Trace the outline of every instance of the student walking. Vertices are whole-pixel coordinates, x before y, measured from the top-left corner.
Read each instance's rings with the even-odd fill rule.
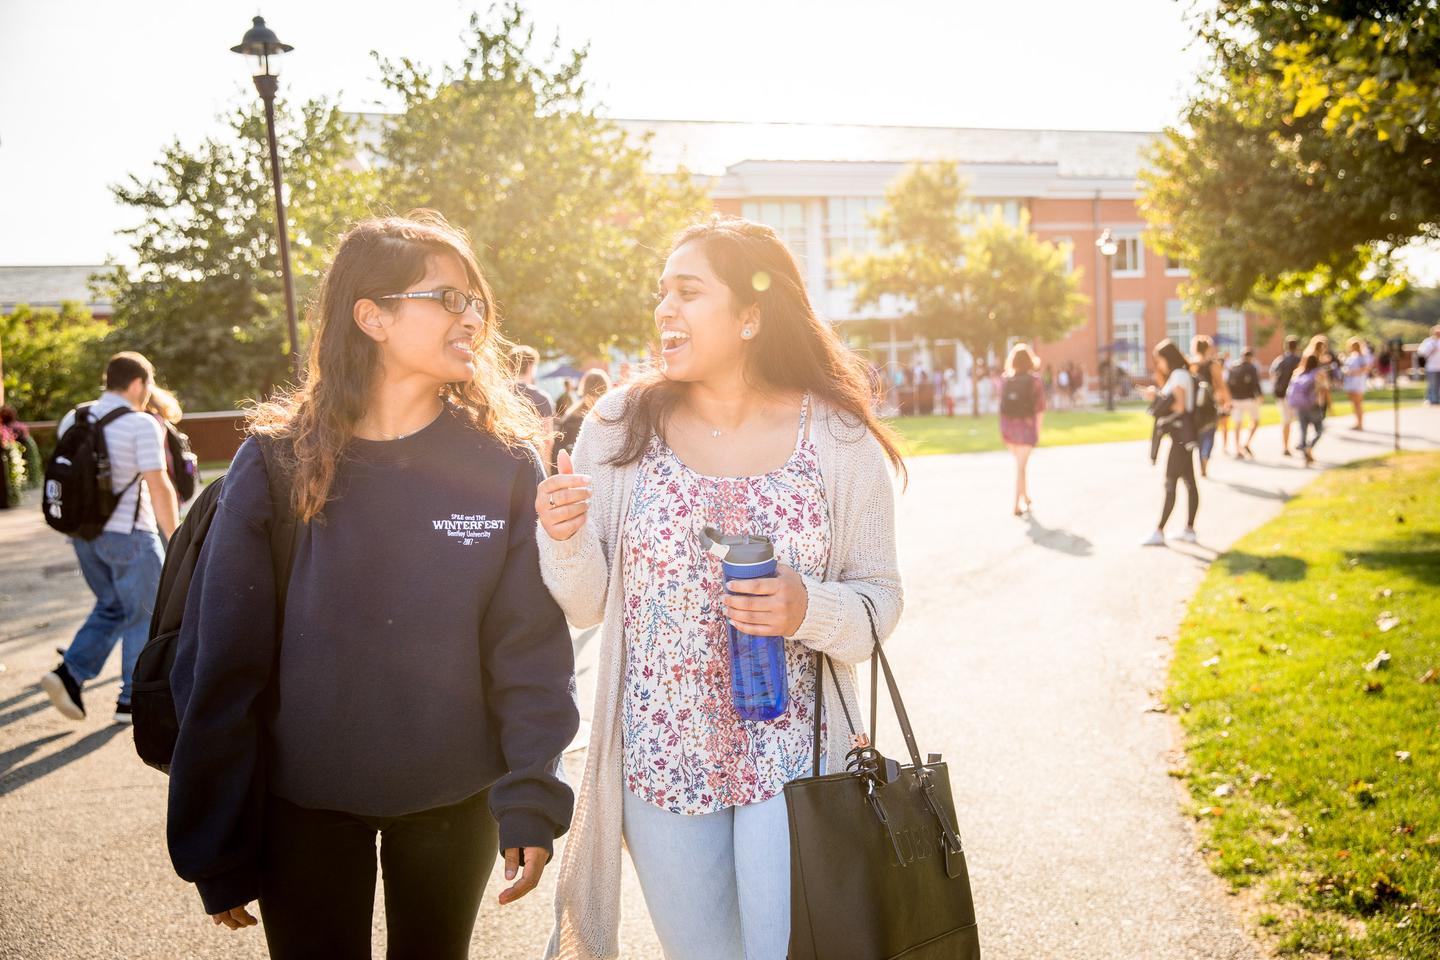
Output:
[[[1192,339],[1191,348],[1193,372],[1197,399],[1192,403],[1195,414],[1200,471],[1202,477],[1208,477],[1208,464],[1212,454],[1217,431],[1222,414],[1228,419],[1230,398],[1222,367],[1213,359],[1213,341],[1206,335],[1197,335]]]
[[[1417,359],[1423,363],[1426,380],[1426,405],[1440,405],[1440,324],[1431,328],[1430,335],[1417,347]]]
[[[560,451],[571,453],[584,420],[599,399],[611,389],[612,385],[608,374],[602,369],[595,369],[586,372],[581,379],[580,396],[570,407],[566,415],[560,420],[554,448],[557,458]],[[552,473],[557,465],[551,463]]]
[[[1184,414],[1174,421],[1175,427],[1168,432],[1170,443],[1165,472],[1165,498],[1158,526],[1142,544],[1146,546],[1162,546],[1166,543],[1164,531],[1175,505],[1178,482],[1184,482],[1188,496],[1187,525],[1177,539],[1183,542],[1194,543],[1197,537],[1194,527],[1199,505],[1199,492],[1194,470],[1194,459],[1191,443],[1193,432],[1191,419],[1196,411],[1196,383],[1184,354],[1171,340],[1165,338],[1154,347],[1158,380],[1163,384],[1157,394],[1153,386],[1148,391],[1151,401],[1169,399],[1165,414]]]
[[[1355,419],[1352,430],[1363,431],[1363,402],[1369,376],[1373,366],[1373,358],[1364,341],[1359,337],[1352,337],[1347,343],[1347,354],[1342,363],[1343,381],[1343,388],[1351,402]]]
[[[1323,426],[1330,399],[1327,369],[1320,354],[1314,352],[1305,354],[1298,373],[1292,380],[1287,391],[1287,401],[1298,417],[1300,433],[1299,447],[1307,467],[1314,463],[1313,448],[1323,432]],[[1313,428],[1314,437],[1308,436]]]
[[[864,364],[813,311],[799,269],[770,226],[719,218],[681,233],[660,278],[655,320],[662,347],[660,371],[602,399],[582,427],[573,459],[540,486],[541,560],[544,577],[575,627],[603,624],[594,727],[572,835],[567,844],[557,887],[557,926],[547,955],[580,958],[617,957],[622,839],[631,856],[659,939],[668,960],[782,960],[789,936],[790,862],[784,784],[810,772],[813,713],[819,696],[826,724],[825,761],[835,770],[853,745],[843,710],[859,722],[853,667],[873,650],[870,606],[880,638],[892,632],[903,604],[896,555],[891,467],[904,469],[893,436],[872,412],[874,400]],[[773,720],[742,719],[732,699],[726,624],[752,635],[784,637],[785,706]],[[706,553],[699,535],[709,525],[726,534],[772,537],[780,565],[774,578],[726,582],[719,561]],[[820,692],[814,666],[817,651],[829,656],[835,676]]]
[[[1035,372],[1040,363],[1027,344],[1017,343],[1008,354],[1002,383],[999,424],[1002,437],[1016,462],[1016,481],[1013,511],[1017,518],[1032,508],[1032,500],[1028,493],[1027,478],[1028,458],[1037,444],[1045,407],[1044,386]]]
[[[179,524],[177,496],[166,473],[163,430],[155,419],[142,413],[154,388],[155,372],[150,362],[140,353],[124,352],[111,357],[105,369],[105,392],[92,404],[83,405],[65,414],[56,430],[62,448],[70,431],[101,431],[108,460],[110,487],[114,494],[113,509],[99,533],[88,540],[84,532],[70,538],[84,579],[95,598],[94,607],[64,652],[62,661],[39,682],[58,712],[77,721],[87,716],[82,694],[84,684],[99,674],[118,642],[121,648],[121,686],[114,713],[116,723],[131,723],[131,682],[135,664],[144,646],[164,558],[164,545]],[[96,474],[85,482],[103,483],[105,478]],[[63,504],[46,503],[47,508],[63,509]]]
[[[499,903],[512,903],[533,889],[571,816],[572,794],[559,775],[560,756],[578,728],[571,642],[560,611],[540,580],[533,501],[541,469],[532,443],[540,431],[534,410],[510,390],[492,294],[464,237],[433,212],[360,222],[343,237],[321,287],[315,343],[299,390],[260,406],[227,476],[191,586],[171,680],[180,726],[171,768],[168,839],[177,873],[195,883],[212,922],[236,929],[257,923],[246,906],[257,898],[271,958],[369,958],[378,846],[391,958],[464,959],[496,850],[503,850],[508,881]],[[298,522],[289,582],[276,583],[269,536],[288,509]],[[271,469],[290,479],[290,503],[271,503]]]
[[[1284,341],[1284,353],[1272,362],[1270,370],[1272,381],[1272,392],[1281,413],[1282,452],[1284,456],[1291,456],[1291,427],[1296,419],[1295,413],[1286,400],[1286,394],[1289,384],[1301,361],[1299,350],[1299,337],[1287,334]]]
[[[1260,413],[1263,394],[1258,371],[1254,362],[1255,349],[1247,346],[1243,349],[1241,360],[1232,366],[1227,373],[1227,386],[1231,399],[1235,437],[1235,457],[1240,458],[1247,456],[1254,460],[1254,455],[1251,445],[1260,424]],[[1249,432],[1242,442],[1241,436],[1248,421]]]
[[[156,384],[153,389],[144,411],[157,420],[164,432],[166,471],[175,489],[178,503],[183,504],[191,499],[197,491],[199,483],[198,459],[190,451],[187,436],[178,429],[183,419],[183,412],[177,398],[168,390]]]
[[[537,444],[545,464],[551,462],[554,437],[554,425],[555,409],[549,397],[535,387],[540,354],[533,347],[518,345],[512,349],[510,357],[513,380],[512,387],[515,393],[527,401],[534,409],[541,422],[541,435]]]

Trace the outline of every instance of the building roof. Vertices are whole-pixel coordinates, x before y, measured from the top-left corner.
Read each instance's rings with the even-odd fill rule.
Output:
[[[112,314],[112,304],[108,298],[96,297],[90,288],[90,277],[108,269],[104,264],[80,265],[0,266],[0,312],[9,312],[22,303],[35,307],[58,307],[65,301],[80,302],[96,314],[107,315]]]
[[[682,166],[697,174],[722,177],[730,167],[745,161],[777,161],[901,163],[947,160],[968,164],[1053,164],[1062,178],[1134,181],[1143,165],[1143,152],[1158,134],[1140,131],[1044,130],[826,124],[618,119],[614,121],[632,135],[651,134],[652,166],[658,170],[673,170]]]

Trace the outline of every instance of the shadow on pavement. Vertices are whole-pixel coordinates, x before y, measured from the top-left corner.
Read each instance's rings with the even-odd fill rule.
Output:
[[[1307,562],[1301,558],[1286,555],[1276,556],[1261,556],[1241,551],[1230,551],[1219,557],[1217,561],[1227,573],[1234,575],[1253,572],[1259,573],[1272,581],[1283,582],[1294,582],[1305,579],[1308,568]]]
[[[29,704],[4,714],[0,714],[0,729],[32,715],[51,708],[52,705],[48,697],[38,702]]]
[[[70,735],[63,732],[49,735],[39,738],[0,754],[0,776],[17,764],[22,762],[43,746]]]
[[[112,724],[90,734],[60,751],[20,767],[0,778],[0,798],[99,749],[119,734],[130,731],[129,725]],[[37,748],[55,737],[51,734],[16,749]]]
[[[1074,556],[1090,556],[1093,552],[1093,545],[1091,541],[1080,535],[1056,528],[1047,528],[1027,512],[1026,517],[1027,535],[1036,545]]]
[[[1278,501],[1283,503],[1291,500],[1293,495],[1282,490],[1266,489],[1245,484],[1211,478],[1212,482],[1217,482],[1234,490],[1239,493],[1250,496]]]
[[[42,692],[38,682],[25,688],[19,693],[0,702],[0,710],[4,710],[18,703]]]

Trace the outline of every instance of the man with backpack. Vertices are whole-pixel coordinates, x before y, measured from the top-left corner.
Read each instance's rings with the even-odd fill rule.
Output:
[[[1254,362],[1255,350],[1248,346],[1243,349],[1241,361],[1233,365],[1227,373],[1227,384],[1232,400],[1232,413],[1236,446],[1235,457],[1240,458],[1247,456],[1254,460],[1251,444],[1260,424],[1260,408],[1262,393],[1258,371]],[[1241,434],[1247,420],[1249,421],[1249,433],[1242,443]]]
[[[1286,398],[1289,385],[1301,361],[1299,350],[1299,338],[1294,335],[1287,335],[1284,341],[1285,352],[1272,362],[1270,370],[1273,388],[1273,394],[1281,411],[1282,423],[1282,454],[1287,457],[1292,455],[1290,439],[1292,426],[1297,420],[1296,414]]]
[[[81,405],[65,415],[59,426],[57,446],[46,468],[42,507],[49,525],[71,537],[82,574],[97,601],[56,668],[42,677],[40,684],[60,713],[77,721],[86,715],[81,692],[84,683],[98,675],[118,641],[122,647],[122,683],[113,719],[121,723],[131,722],[131,679],[135,663],[145,643],[164,556],[164,544],[179,525],[177,497],[166,470],[165,437],[157,420],[142,413],[156,380],[152,364],[139,353],[125,352],[112,357],[105,368],[105,391],[96,402]]]

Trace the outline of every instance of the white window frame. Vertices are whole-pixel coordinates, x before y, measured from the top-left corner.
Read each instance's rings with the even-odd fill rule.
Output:
[[[1122,352],[1114,352],[1112,359],[1114,363],[1125,368],[1128,375],[1141,376],[1146,374],[1149,349],[1145,328],[1145,302],[1141,300],[1117,300],[1114,304],[1113,328],[1111,332],[1110,342],[1125,340],[1137,345],[1134,349]]]
[[[1113,276],[1117,278],[1138,278],[1144,276],[1144,264],[1145,252],[1143,238],[1140,233],[1116,233],[1112,236],[1118,245],[1134,244],[1135,255],[1132,268],[1120,269],[1112,259]],[[1118,259],[1118,251],[1114,258]]]
[[[1074,272],[1075,264],[1075,248],[1072,236],[1058,236],[1051,238],[1050,242],[1065,253],[1066,273],[1069,274]]]
[[[1191,343],[1196,334],[1196,315],[1192,312],[1186,311],[1182,300],[1173,298],[1166,301],[1166,337],[1176,344],[1184,352],[1189,353]]]
[[[802,276],[806,275],[807,264],[813,253],[810,243],[807,202],[785,199],[747,199],[742,204],[742,215],[745,219],[771,226],[796,258]]]
[[[1219,308],[1216,314],[1216,349],[1229,351],[1234,359],[1238,359],[1248,344],[1248,318],[1243,311],[1226,308]],[[1219,344],[1219,337],[1223,334],[1237,340],[1236,344]]]
[[[1178,261],[1179,265],[1171,267],[1171,258],[1166,257],[1165,276],[1170,277],[1187,277],[1191,274],[1188,267]]]

